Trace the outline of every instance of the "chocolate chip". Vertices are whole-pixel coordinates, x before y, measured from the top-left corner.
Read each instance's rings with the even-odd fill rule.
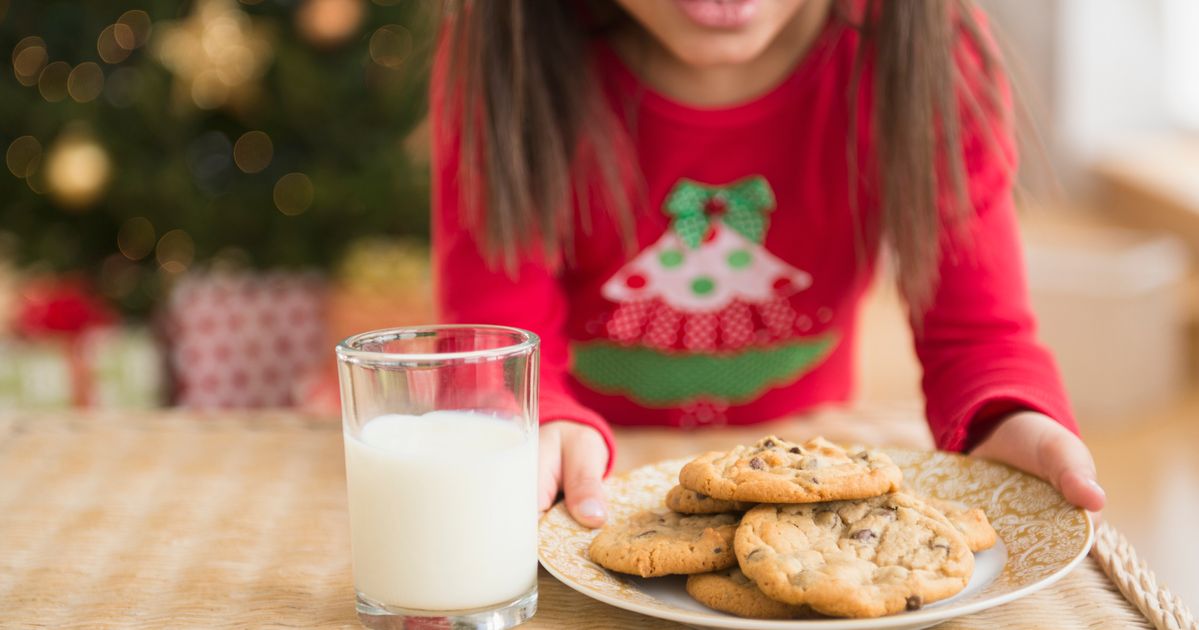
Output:
[[[749,553],[746,557],[746,561],[755,561],[764,551],[760,549],[755,549]]]
[[[801,448],[797,446],[796,446],[789,449],[789,452],[795,454],[801,454],[802,452]]]
[[[850,534],[850,538],[864,542],[870,541],[877,538],[877,534],[872,530],[868,529],[862,529]]]
[[[716,547],[712,550],[714,554],[718,554],[722,553],[723,549],[722,547]]]
[[[763,443],[764,448],[770,448],[774,446],[775,446],[775,442],[771,439],[767,438]]]
[[[906,599],[905,604],[905,609],[911,611],[920,609],[922,606],[922,599],[920,595],[911,595]]]
[[[864,461],[868,459],[868,453],[865,451],[861,451],[852,456],[855,458]]]
[[[821,483],[818,478],[814,477],[810,477],[812,478],[809,478],[810,483],[817,485]]]
[[[633,537],[637,538],[641,538],[655,534],[657,530],[650,529],[637,534]]]
[[[766,463],[759,457],[753,457],[749,462],[750,467],[757,470],[765,470],[767,467]]]

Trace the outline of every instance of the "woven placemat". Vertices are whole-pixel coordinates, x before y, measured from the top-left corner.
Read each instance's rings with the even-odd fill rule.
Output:
[[[286,413],[203,414],[170,412],[149,414],[11,414],[0,417],[0,627],[330,627],[355,627],[340,428],[333,422]],[[1070,628],[1153,628],[1148,619],[1129,603],[1092,558],[1052,588],[1004,606],[942,625],[947,629],[1018,627]],[[680,626],[616,609],[581,596],[542,572],[540,611],[527,628],[667,628]],[[1126,554],[1123,561],[1107,562],[1131,592],[1158,603],[1156,621],[1173,619],[1184,628],[1190,614],[1152,581],[1150,573]]]

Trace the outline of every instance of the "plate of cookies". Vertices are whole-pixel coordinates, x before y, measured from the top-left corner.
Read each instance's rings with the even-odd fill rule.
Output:
[[[751,445],[642,467],[608,480],[609,517],[604,529],[592,530],[577,524],[559,502],[540,521],[540,561],[551,574],[575,590],[610,605],[695,626],[730,628],[922,628],[1008,602],[1046,587],[1067,573],[1085,557],[1092,543],[1093,524],[1086,511],[1068,504],[1050,484],[1002,464],[946,452],[844,447],[820,438],[798,443],[770,435]]]

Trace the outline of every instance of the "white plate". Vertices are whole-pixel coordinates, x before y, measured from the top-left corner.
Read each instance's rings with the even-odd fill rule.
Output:
[[[686,595],[683,577],[644,579],[610,572],[590,561],[587,549],[596,532],[574,523],[560,502],[543,517],[540,524],[540,563],[556,578],[585,595],[619,608],[695,626],[744,629],[839,630],[874,628],[916,629],[996,606],[1048,587],[1067,573],[1085,557],[1092,543],[1092,523],[1086,511],[1069,505],[1048,483],[1006,466],[949,453],[889,450],[889,454],[904,471],[906,486],[921,494],[983,507],[1001,539],[993,548],[977,554],[975,572],[967,588],[952,598],[912,611],[875,619],[762,620],[740,618],[706,608]],[[678,471],[689,459],[678,459],[643,467],[608,480],[610,518],[618,520],[641,509],[661,507],[666,492],[677,482]]]

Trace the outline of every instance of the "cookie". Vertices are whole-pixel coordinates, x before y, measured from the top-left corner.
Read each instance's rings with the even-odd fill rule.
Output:
[[[723,569],[737,564],[733,549],[733,540],[740,514],[688,515],[662,510],[646,510],[633,515],[628,519],[606,525],[593,540],[589,549],[589,555],[594,562],[614,571],[648,577],[676,574],[693,574]]]
[[[738,446],[727,452],[709,452],[685,465],[680,472],[679,481],[683,487],[721,500],[767,503],[801,503],[866,498],[898,490],[902,484],[902,473],[888,456],[878,451],[864,449],[850,452],[821,438],[816,438],[802,444],[791,443],[770,435],[752,446]]]
[[[676,485],[667,494],[665,500],[666,507],[674,511],[686,514],[712,514],[732,512],[743,512],[753,507],[754,504],[716,499],[683,487]]]
[[[971,551],[976,552],[985,550],[993,546],[998,539],[998,535],[989,522],[984,511],[978,508],[970,508],[958,502],[926,497],[922,497],[923,501],[935,509],[943,513],[964,537]]]
[[[866,499],[815,504],[761,505],[746,513],[736,534],[735,547],[740,567],[768,597],[792,605],[807,605],[822,614],[843,617],[875,617],[916,608],[954,595],[966,586],[974,568],[973,557],[961,533],[940,513],[916,498],[902,492]]]
[[[769,598],[736,566],[722,571],[690,575],[686,582],[686,591],[693,599],[710,608],[742,617],[765,619],[789,619],[812,618],[817,616],[806,606],[795,606],[779,602]]]

